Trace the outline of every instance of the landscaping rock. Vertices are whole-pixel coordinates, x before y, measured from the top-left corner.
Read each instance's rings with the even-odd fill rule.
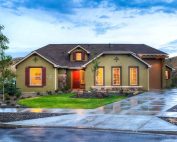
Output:
[[[63,94],[63,92],[61,91],[56,92],[59,94]]]
[[[65,114],[55,113],[37,113],[25,112],[22,112],[18,113],[0,113],[0,122],[8,122],[17,121],[31,119],[42,118],[46,117],[57,116],[63,115]]]
[[[177,118],[171,117],[159,117],[162,119],[172,124],[177,125]]]
[[[20,108],[21,106],[17,104],[15,106],[16,108]]]
[[[166,111],[170,112],[177,112],[177,105],[174,106]]]
[[[8,105],[6,103],[2,103],[1,106],[4,107]]]

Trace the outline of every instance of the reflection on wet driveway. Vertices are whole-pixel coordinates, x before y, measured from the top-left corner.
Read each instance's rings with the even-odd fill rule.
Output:
[[[92,112],[95,113],[102,113],[107,114],[105,113],[113,114],[132,115],[158,115],[161,113],[162,113],[175,105],[177,105],[177,90],[175,89],[171,89],[173,90],[168,90],[153,92],[146,92],[142,94],[126,99],[119,102],[115,102],[115,103],[104,106],[99,108]]]

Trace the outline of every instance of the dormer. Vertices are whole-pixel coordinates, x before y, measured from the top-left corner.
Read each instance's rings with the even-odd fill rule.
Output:
[[[70,61],[74,61],[78,62],[87,61],[88,60],[88,56],[90,53],[90,52],[86,50],[86,49],[79,45],[75,47],[68,52],[68,53],[70,57]]]

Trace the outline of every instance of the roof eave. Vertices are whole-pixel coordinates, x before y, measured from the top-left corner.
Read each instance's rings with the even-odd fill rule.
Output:
[[[139,54],[137,55],[141,57],[146,56],[160,56],[164,58],[168,58],[169,56],[169,55],[165,53],[163,54],[140,54],[142,53]]]
[[[55,67],[58,67],[58,65],[57,65],[42,55],[36,51],[34,51],[32,52],[26,56],[21,60],[14,65],[15,67],[15,68],[21,63],[31,56],[35,54],[39,55],[39,56],[50,63]]]
[[[77,45],[77,46],[73,48],[69,51],[68,50],[68,54],[69,54],[76,49],[79,48],[83,49],[83,50],[89,54],[90,54],[90,52],[81,46],[79,45]]]
[[[169,68],[173,71],[177,70],[176,69],[166,64],[165,66]]]
[[[149,68],[151,68],[151,65],[146,62],[140,58],[134,53],[129,51],[121,51],[123,52],[119,51],[117,52],[115,51],[110,51],[106,52],[103,52],[98,55],[94,58],[85,64],[81,66],[84,67],[84,68],[94,60],[98,58],[104,54],[130,54],[131,55],[143,63]]]

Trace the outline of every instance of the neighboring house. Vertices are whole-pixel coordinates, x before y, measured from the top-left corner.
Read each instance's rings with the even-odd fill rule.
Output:
[[[21,88],[23,92],[38,92],[53,91],[67,86],[71,89],[83,89],[88,90],[91,88],[96,88],[100,89],[107,88],[122,88],[126,87],[135,88],[142,88],[145,90],[161,89],[165,88],[169,85],[171,78],[171,73],[172,69],[165,65],[165,58],[168,58],[167,54],[163,52],[146,45],[142,44],[75,44],[50,44],[32,52],[19,62],[16,64],[17,72],[17,87]],[[93,70],[93,66],[95,66],[95,62],[99,63],[96,71]]]
[[[11,64],[10,68],[14,73],[16,73],[16,64],[24,58],[22,57],[16,57],[18,58],[13,58],[12,61],[12,66]]]

